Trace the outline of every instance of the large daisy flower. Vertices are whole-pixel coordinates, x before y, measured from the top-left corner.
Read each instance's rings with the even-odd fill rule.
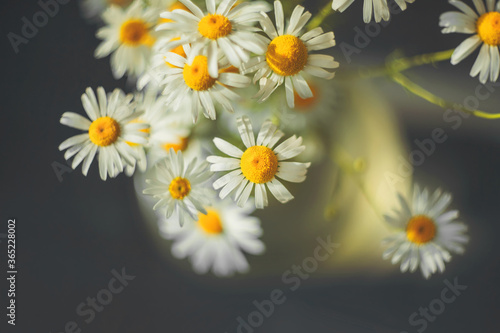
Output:
[[[372,14],[375,18],[375,22],[380,22],[382,19],[386,21],[390,19],[390,12],[388,6],[387,0],[364,0],[363,13],[363,19],[365,23],[369,23],[372,18]],[[332,5],[332,9],[342,12],[350,6],[355,0],[333,0]],[[406,2],[413,4],[414,0],[395,0],[395,1],[403,11],[407,8]]]
[[[450,261],[451,257],[450,252],[459,253],[464,253],[464,246],[468,241],[468,236],[464,234],[468,229],[463,223],[456,221],[459,214],[457,210],[446,211],[452,200],[450,193],[443,193],[438,188],[431,196],[426,188],[422,191],[415,185],[412,202],[408,202],[400,195],[398,195],[401,208],[392,215],[384,216],[387,222],[392,226],[400,230],[383,241],[390,247],[382,254],[384,259],[391,258],[393,264],[401,263],[400,268],[402,272],[414,272],[419,265],[425,279],[438,270],[442,273],[445,268],[444,263]]]
[[[152,186],[145,189],[143,193],[154,197],[158,200],[153,209],[162,209],[166,218],[172,217],[179,222],[182,227],[186,221],[192,220],[197,221],[199,212],[206,214],[206,210],[204,206],[210,205],[210,189],[203,187],[203,183],[209,179],[211,174],[208,170],[208,166],[206,162],[198,163],[197,159],[193,159],[185,166],[184,159],[182,152],[171,149],[167,158],[156,164],[153,173],[153,178],[146,179],[146,183]]]
[[[185,112],[190,109],[195,123],[201,109],[205,116],[213,120],[216,119],[216,112],[215,105],[218,104],[225,110],[233,113],[233,107],[230,102],[240,97],[229,88],[231,87],[242,88],[246,87],[250,84],[251,80],[247,77],[239,73],[237,69],[228,65],[221,69],[217,79],[211,77],[208,72],[208,59],[206,55],[202,55],[192,50],[190,46],[183,45],[187,58],[172,52],[167,53],[161,61],[165,61],[173,67],[163,70],[164,78],[162,82],[163,94],[168,97],[169,105],[175,111]]]
[[[263,124],[256,140],[248,117],[237,118],[238,127],[242,140],[246,148],[244,152],[230,143],[219,138],[215,138],[214,142],[218,149],[231,157],[208,156],[207,161],[211,163],[210,171],[231,171],[213,183],[213,188],[218,189],[222,188],[219,195],[222,200],[236,189],[235,200],[239,206],[244,206],[248,199],[255,185],[255,207],[261,209],[268,205],[266,186],[280,203],[286,203],[294,197],[277,178],[292,182],[299,183],[304,181],[310,163],[286,162],[285,161],[298,155],[306,149],[302,144],[302,138],[293,136],[283,142],[275,148],[274,147],[284,134],[275,125],[268,121]]]
[[[449,12],[443,13],[440,18],[440,26],[443,27],[442,33],[456,33],[474,34],[459,45],[452,54],[451,61],[453,65],[457,64],[468,56],[481,45],[479,54],[471,70],[470,74],[473,78],[479,74],[479,81],[484,84],[488,79],[493,82],[497,80],[500,72],[500,56],[498,48],[500,44],[500,2],[497,2],[495,7],[495,0],[486,0],[486,8],[482,0],[473,0],[477,13],[471,8],[461,1],[451,0],[449,2],[461,11]]]
[[[263,17],[260,22],[265,33],[270,37],[266,39],[266,51],[243,65],[244,73],[256,72],[253,80],[256,82],[262,78],[267,78],[266,83],[255,96],[261,102],[265,101],[274,91],[281,84],[285,83],[286,97],[287,103],[292,109],[294,105],[294,91],[298,92],[301,98],[309,98],[313,96],[310,88],[303,76],[304,73],[331,80],[335,74],[324,69],[336,69],[339,65],[332,56],[317,54],[309,54],[313,51],[325,49],[336,45],[333,32],[324,33],[320,26],[304,34],[300,33],[312,15],[308,12],[304,12],[304,7],[296,6],[292,14],[288,26],[285,31],[283,7],[280,1],[275,1],[274,5],[277,31],[269,17],[264,13],[260,13]]]
[[[206,0],[207,14],[189,0],[179,0],[191,11],[177,10],[162,13],[161,17],[172,21],[158,26],[158,30],[182,31],[182,39],[168,43],[170,48],[189,43],[202,45],[201,51],[206,53],[208,58],[208,71],[211,77],[217,78],[219,73],[218,60],[221,54],[225,55],[233,66],[240,68],[242,63],[248,61],[250,52],[261,54],[266,49],[266,43],[253,26],[260,18],[259,12],[270,10],[270,6],[262,1],[252,1],[236,4],[238,0],[223,0],[216,9],[216,0]]]
[[[121,90],[115,89],[108,99],[103,88],[99,87],[97,91],[97,98],[92,89],[88,88],[82,96],[82,104],[90,120],[78,114],[71,112],[65,112],[62,116],[60,122],[64,125],[86,131],[86,133],[74,136],[61,143],[59,150],[67,150],[64,155],[67,160],[75,155],[72,164],[73,170],[83,161],[82,172],[86,176],[95,156],[98,152],[99,169],[101,178],[106,181],[108,175],[114,177],[124,170],[125,165],[134,165],[139,157],[127,143],[142,144],[147,143],[147,135],[144,131],[149,125],[129,122],[142,114],[134,112],[131,103],[133,96],[124,94]]]
[[[249,270],[249,265],[244,252],[254,255],[261,255],[266,248],[259,238],[262,234],[260,219],[248,215],[254,211],[253,205],[249,204],[242,209],[231,202],[226,200],[206,208],[206,214],[199,213],[198,221],[187,223],[182,227],[168,220],[161,219],[159,225],[161,233],[165,238],[173,240],[172,253],[175,257],[180,259],[189,258],[195,271],[199,274],[204,274],[211,270],[216,276],[232,276],[235,272],[244,273]]]
[[[107,25],[97,31],[96,36],[104,41],[96,49],[94,54],[96,58],[102,58],[112,53],[111,58],[111,67],[115,78],[121,78],[126,73],[134,77],[141,75],[146,70],[151,54],[152,47],[156,40],[154,27],[158,20],[156,11],[150,8],[144,8],[141,0],[135,0],[127,9],[123,9],[117,6],[110,6],[103,14],[103,19]]]

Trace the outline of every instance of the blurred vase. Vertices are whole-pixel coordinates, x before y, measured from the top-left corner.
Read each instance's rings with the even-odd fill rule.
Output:
[[[162,238],[158,232],[157,219],[152,209],[153,201],[142,194],[145,175],[137,174],[134,179],[139,206],[154,243],[167,260],[180,271],[201,284],[212,286],[237,287],[264,284],[279,278],[294,265],[301,266],[304,262],[312,272],[309,279],[327,283],[355,278],[374,280],[384,278],[391,272],[395,272],[398,268],[383,260],[381,241],[390,231],[380,215],[396,206],[396,191],[407,191],[412,177],[397,174],[406,149],[393,113],[373,85],[366,83],[344,84],[340,93],[341,99],[334,110],[335,116],[331,123],[325,123],[323,129],[318,134],[324,145],[325,156],[309,168],[307,180],[301,184],[286,184],[295,199],[284,205],[270,199],[270,206],[263,210],[256,211],[254,215],[259,217],[264,231],[262,239],[266,246],[266,252],[260,256],[247,256],[251,267],[247,274],[237,274],[231,278],[218,278],[210,274],[198,277],[192,270],[189,261],[173,258],[170,252],[171,242]],[[338,245],[325,261],[317,261],[317,269],[309,257],[314,258],[316,248],[329,240]],[[396,184],[391,183],[391,175],[398,175]]]

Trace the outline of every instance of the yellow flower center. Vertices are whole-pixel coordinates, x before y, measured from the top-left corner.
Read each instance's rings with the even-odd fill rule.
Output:
[[[200,20],[198,26],[198,30],[202,36],[210,39],[215,40],[219,38],[224,37],[231,33],[232,29],[232,25],[229,19],[223,15],[215,14],[208,14]]]
[[[215,210],[211,209],[207,209],[207,213],[206,215],[201,213],[197,216],[199,217],[198,222],[199,225],[203,231],[209,234],[219,234],[223,232],[223,229],[220,217],[218,213]]]
[[[168,8],[167,11],[172,11],[177,9],[181,9],[190,12],[188,8],[184,5],[178,1],[177,1]],[[165,23],[174,22],[170,19],[160,18],[159,21],[159,23]]]
[[[476,23],[477,32],[482,41],[487,44],[493,46],[500,46],[500,12],[489,12],[480,16]]]
[[[263,146],[252,146],[245,151],[241,158],[241,162],[240,164],[243,175],[251,182],[260,184],[265,183],[273,179],[277,171],[278,165],[278,160],[275,154],[270,148]]]
[[[133,147],[140,146],[140,144],[135,143],[127,141],[125,141],[129,146]],[[135,119],[129,122],[130,123],[144,123],[144,121],[138,118]],[[150,128],[145,128],[138,131],[145,133],[150,134]]]
[[[108,146],[116,142],[119,136],[121,131],[120,126],[117,121],[112,118],[108,117],[100,117],[91,123],[89,130],[89,137],[91,141],[96,145],[103,147]]]
[[[291,35],[281,35],[272,40],[268,47],[266,54],[266,61],[270,68],[276,73],[282,76],[292,76],[300,72],[304,68],[307,63],[308,53],[306,46],[299,38]]]
[[[187,139],[189,138],[180,138],[180,142],[178,143],[167,143],[163,145],[163,148],[168,152],[171,148],[174,149],[175,152],[181,151],[185,151],[188,145],[189,140]]]
[[[182,57],[186,58],[186,54],[184,50],[183,45],[180,45],[169,51],[170,52],[174,53],[181,56]],[[168,66],[172,68],[176,68],[178,66],[175,66],[165,61],[165,64]],[[180,40],[180,37],[176,37],[174,38],[173,38],[169,41],[173,41]]]
[[[407,225],[406,232],[408,240],[416,244],[424,244],[430,241],[435,237],[436,231],[436,227],[434,221],[430,218],[424,215],[417,215],[410,219]]]
[[[295,109],[300,112],[305,113],[312,111],[312,107],[318,102],[319,98],[319,92],[316,86],[311,84],[310,83],[310,88],[313,94],[313,97],[307,98],[305,99],[301,98],[297,92],[294,92],[295,104],[296,108]]]
[[[139,19],[129,19],[123,23],[120,29],[120,39],[123,44],[130,46],[137,46],[142,45],[151,46],[154,44],[155,40],[149,33],[148,25],[143,20]]]
[[[190,193],[191,187],[189,180],[186,179],[181,177],[175,177],[171,182],[169,186],[169,191],[171,195],[174,199],[181,200],[185,197]]]
[[[206,56],[198,55],[194,59],[191,65],[186,64],[183,71],[183,76],[186,83],[191,89],[198,91],[202,91],[207,90],[213,86],[217,80],[209,76],[208,69],[208,64]]]

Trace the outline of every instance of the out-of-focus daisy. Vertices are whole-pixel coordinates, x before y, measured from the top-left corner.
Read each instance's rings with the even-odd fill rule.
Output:
[[[135,94],[136,110],[141,112],[139,117],[130,121],[133,123],[144,123],[148,125],[148,129],[140,130],[148,134],[148,140],[147,144],[143,145],[127,142],[137,153],[141,157],[137,159],[137,163],[133,165],[128,165],[125,169],[125,173],[130,176],[134,173],[137,166],[142,173],[146,170],[148,162],[146,155],[146,150],[150,150],[159,145],[161,145],[166,154],[172,147],[176,151],[180,149],[184,150],[187,145],[187,139],[189,135],[189,128],[185,120],[183,125],[179,120],[179,115],[175,114],[172,110],[165,107],[166,103],[165,97],[158,95],[158,91],[154,88],[150,88],[143,93]]]
[[[87,19],[91,21],[99,21],[101,15],[109,6],[113,5],[118,6],[122,8],[127,8],[133,0],[82,0],[79,2],[81,7],[83,16]]]
[[[244,73],[256,72],[253,80],[256,82],[262,78],[267,78],[266,83],[255,96],[261,102],[265,101],[281,84],[285,83],[287,105],[292,108],[294,107],[294,90],[298,93],[300,97],[305,99],[312,97],[312,91],[303,76],[303,72],[326,79],[334,78],[334,73],[326,70],[336,68],[340,65],[331,56],[319,54],[309,54],[313,51],[325,49],[335,45],[333,32],[324,33],[320,26],[304,34],[300,33],[312,15],[308,12],[304,12],[304,7],[296,6],[285,31],[284,15],[281,1],[275,1],[274,5],[277,31],[269,18],[265,13],[261,13],[263,17],[260,23],[264,31],[270,39],[266,38],[266,53],[250,59],[247,63],[243,64]]]
[[[388,6],[387,0],[364,0],[363,13],[363,19],[365,23],[369,23],[372,18],[372,14],[375,18],[375,21],[379,23],[382,19],[386,21],[390,19],[390,12]],[[355,0],[333,0],[332,5],[332,9],[342,12],[350,6]],[[412,4],[415,0],[395,0],[395,1],[403,11],[407,8],[407,2]]]
[[[213,188],[218,189],[222,188],[219,195],[222,200],[236,189],[235,200],[242,207],[247,201],[255,185],[255,207],[261,209],[268,205],[266,186],[280,203],[286,203],[294,197],[277,178],[296,183],[303,182],[306,177],[307,169],[311,163],[285,162],[285,161],[298,155],[306,149],[302,144],[302,138],[293,136],[283,142],[275,148],[274,147],[284,134],[275,125],[268,121],[263,124],[256,141],[249,118],[245,116],[237,119],[238,127],[242,140],[246,148],[244,152],[230,143],[219,138],[215,138],[214,142],[218,149],[231,157],[208,156],[207,161],[211,163],[210,171],[231,171],[213,183]]]
[[[164,56],[164,60],[173,66],[163,71],[164,77],[162,82],[163,94],[168,97],[169,106],[176,111],[185,112],[191,111],[194,123],[195,122],[201,109],[205,116],[213,120],[216,119],[216,110],[215,105],[219,105],[226,111],[233,112],[233,107],[230,100],[236,100],[239,96],[229,88],[233,87],[240,88],[244,88],[250,84],[250,79],[234,70],[228,65],[223,69],[221,69],[217,79],[211,77],[208,72],[208,60],[206,55],[202,55],[192,50],[190,46],[183,45],[187,58],[175,53],[169,52]]]
[[[392,258],[391,263],[396,264],[401,261],[400,270],[414,272],[419,265],[425,279],[438,270],[442,273],[445,268],[444,263],[450,261],[451,257],[450,252],[459,253],[464,253],[464,246],[468,241],[468,236],[464,234],[468,229],[463,223],[456,221],[459,214],[457,210],[446,211],[452,200],[450,193],[443,193],[438,188],[431,196],[426,188],[421,192],[419,187],[415,185],[413,199],[408,203],[399,193],[400,210],[395,211],[393,215],[384,216],[387,222],[392,226],[400,230],[383,241],[390,247],[382,254],[384,259]]]
[[[145,124],[129,122],[142,114],[134,112],[131,103],[133,96],[124,94],[121,90],[115,89],[108,99],[103,88],[99,87],[97,91],[97,99],[92,88],[88,88],[82,96],[82,104],[90,120],[72,112],[65,112],[62,116],[60,122],[65,125],[88,132],[70,138],[64,141],[59,147],[61,151],[67,149],[64,156],[68,159],[75,155],[72,164],[74,170],[83,160],[82,173],[86,175],[97,152],[98,157],[100,176],[105,181],[108,175],[112,177],[123,171],[126,164],[134,165],[139,157],[136,152],[126,143],[143,144],[147,143],[147,135],[144,131],[149,127]]]
[[[96,58],[102,58],[112,53],[111,58],[111,67],[115,78],[120,78],[126,73],[134,77],[138,77],[146,70],[152,51],[152,47],[156,40],[156,33],[153,28],[157,22],[157,12],[150,8],[144,8],[141,0],[135,0],[127,9],[123,9],[117,6],[110,6],[103,14],[103,18],[106,24],[106,26],[98,30],[96,36],[104,41],[96,49],[94,54]]]
[[[211,77],[218,78],[219,68],[218,60],[223,53],[233,66],[240,68],[242,62],[248,61],[250,52],[261,54],[266,50],[266,42],[256,31],[254,24],[261,19],[259,12],[270,10],[270,6],[263,1],[250,1],[237,4],[237,0],[223,0],[218,7],[215,0],[206,0],[207,14],[189,0],[179,0],[190,10],[190,14],[183,10],[177,10],[162,13],[161,17],[172,21],[158,26],[158,30],[182,31],[182,36],[180,40],[169,43],[167,48],[173,48],[185,44],[201,44],[200,52],[206,53],[208,60],[208,71]]]
[[[254,255],[261,255],[266,248],[259,238],[262,234],[259,218],[249,216],[254,209],[251,204],[247,204],[244,208],[240,208],[230,201],[215,202],[212,207],[207,207],[207,214],[199,213],[198,221],[187,223],[182,227],[168,220],[160,220],[160,231],[165,238],[173,240],[172,252],[175,257],[182,259],[189,257],[193,268],[198,274],[204,274],[211,270],[216,276],[232,276],[235,272],[244,273],[249,270],[249,265],[245,257],[244,252]]]
[[[152,179],[146,179],[146,183],[151,186],[145,189],[143,193],[154,197],[158,200],[153,208],[154,210],[161,209],[166,218],[172,217],[177,220],[182,227],[186,221],[198,219],[198,212],[207,213],[204,207],[210,205],[210,189],[203,187],[203,183],[209,179],[211,174],[208,170],[208,166],[206,162],[198,163],[197,159],[193,159],[185,167],[184,158],[181,151],[176,152],[171,148],[168,157],[155,165]]]
[[[477,13],[462,1],[452,0],[448,2],[456,7],[461,11],[449,12],[443,13],[440,17],[440,26],[443,27],[442,33],[457,33],[474,34],[459,45],[452,54],[451,63],[456,65],[468,56],[482,44],[479,54],[471,70],[470,74],[473,78],[479,74],[479,81],[484,84],[488,79],[493,82],[497,80],[500,72],[500,56],[498,48],[500,44],[500,1],[495,5],[495,0],[486,0],[486,8],[482,0],[473,0]]]

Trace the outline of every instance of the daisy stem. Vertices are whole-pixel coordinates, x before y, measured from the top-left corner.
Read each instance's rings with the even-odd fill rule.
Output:
[[[394,73],[391,75],[391,79],[415,95],[420,97],[426,100],[431,103],[441,107],[445,109],[451,109],[461,111],[475,116],[480,118],[489,119],[500,119],[500,114],[493,114],[485,112],[478,110],[471,110],[467,108],[460,104],[451,102],[437,96],[428,91],[415,83],[401,73]]]
[[[327,17],[333,12],[332,7],[331,0],[328,0],[326,4],[317,14],[309,23],[307,26],[307,30],[311,30],[320,26]]]
[[[419,55],[411,57],[397,58],[389,56],[386,62],[385,66],[376,69],[360,71],[361,78],[371,78],[389,75],[390,76],[395,73],[399,73],[413,67],[430,64],[433,64],[440,61],[444,61],[450,59],[455,49],[443,51],[438,52]]]

